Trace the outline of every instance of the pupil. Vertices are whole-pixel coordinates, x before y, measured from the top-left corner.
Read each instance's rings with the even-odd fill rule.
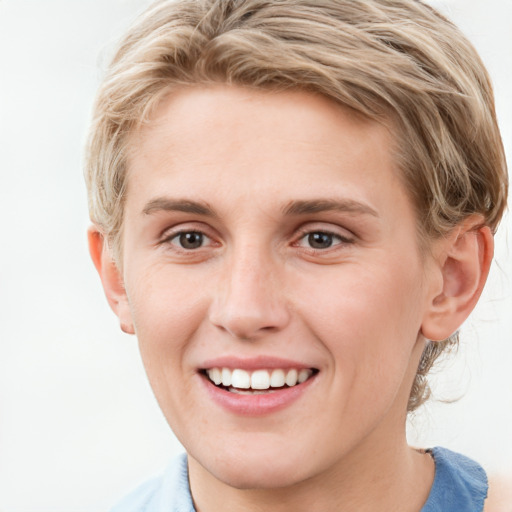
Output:
[[[201,247],[203,240],[203,235],[198,232],[189,232],[185,233],[181,233],[179,239],[181,246],[186,249],[195,249]]]
[[[332,235],[325,233],[318,232],[316,233],[312,233],[308,235],[308,241],[311,247],[320,249],[327,248],[331,246],[333,241],[332,239]]]

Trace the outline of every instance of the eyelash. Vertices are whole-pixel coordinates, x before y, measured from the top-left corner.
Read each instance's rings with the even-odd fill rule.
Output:
[[[180,246],[177,246],[179,250],[187,252],[192,252],[196,250],[204,247],[203,243],[205,239],[212,241],[212,238],[207,235],[202,231],[198,229],[192,229],[188,230],[182,230],[173,233],[166,237],[161,243],[167,243],[171,245],[178,245],[173,243],[174,240],[179,239]],[[189,248],[184,247],[182,237],[186,237],[188,235],[199,235],[201,239],[201,244],[199,247]]]
[[[309,252],[313,252],[316,254],[329,251],[336,247],[355,243],[353,239],[328,230],[320,229],[308,229],[301,232],[299,237],[294,245],[301,247]],[[330,237],[330,244],[326,247],[313,247],[311,243],[312,239],[315,235],[319,235],[323,237]],[[303,246],[300,242],[306,240],[307,240],[308,246]]]
[[[300,235],[296,240],[293,245],[310,252],[319,253],[326,252],[334,247],[342,245],[352,244],[354,240],[328,230],[316,229],[318,230],[304,229],[298,234]],[[213,242],[212,238],[207,235],[202,231],[198,229],[191,229],[189,230],[181,230],[173,233],[166,237],[162,241],[163,245],[167,243],[176,247],[180,250],[189,253],[205,247],[203,242],[208,241]],[[196,247],[184,247],[185,237],[190,237],[191,235],[200,237],[200,244]],[[330,244],[326,247],[313,247],[312,245],[314,236],[323,237]],[[304,246],[301,242],[307,239],[308,246]],[[194,238],[191,242],[193,246]]]

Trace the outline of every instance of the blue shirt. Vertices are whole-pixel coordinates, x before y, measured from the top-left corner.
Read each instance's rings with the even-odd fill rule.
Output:
[[[487,496],[488,485],[486,473],[479,464],[464,456],[443,448],[438,447],[430,450],[435,460],[435,477],[427,502],[419,512],[479,512],[483,510],[484,501]],[[111,512],[195,512],[191,496],[188,480],[187,457],[183,454],[172,462],[163,475],[143,484],[114,507]]]
[[[431,450],[435,463],[435,476],[429,497],[421,512],[481,512],[488,492],[488,481],[484,469],[476,462],[464,456],[446,449],[437,447]]]

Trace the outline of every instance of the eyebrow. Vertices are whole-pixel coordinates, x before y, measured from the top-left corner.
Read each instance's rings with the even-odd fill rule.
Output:
[[[351,213],[369,215],[376,217],[380,217],[376,210],[365,204],[351,199],[332,199],[314,199],[312,200],[301,200],[293,201],[287,204],[283,211],[284,215],[300,215],[332,211],[346,212]]]
[[[379,217],[378,213],[374,209],[367,205],[351,199],[334,200],[328,199],[314,199],[310,200],[297,200],[289,202],[283,209],[283,214],[288,216],[297,215],[302,215],[332,211],[336,211],[368,215]],[[212,208],[206,203],[184,199],[173,199],[161,197],[150,200],[143,209],[144,214],[149,215],[159,211],[176,211],[212,217],[218,217]]]
[[[206,203],[182,199],[172,199],[163,197],[159,197],[151,200],[146,204],[143,210],[144,214],[149,215],[159,211],[176,211],[212,217],[216,217],[216,215],[212,208]]]

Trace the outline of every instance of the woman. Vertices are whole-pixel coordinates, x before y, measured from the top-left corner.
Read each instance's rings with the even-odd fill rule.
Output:
[[[507,190],[506,166],[488,76],[473,48],[450,22],[420,1],[198,1],[156,2],[130,31],[115,56],[96,103],[86,171],[93,225],[89,232],[90,248],[108,299],[124,331],[137,335],[149,381],[169,424],[187,451],[161,478],[138,489],[116,510],[408,510],[482,510],[487,493],[486,473],[476,462],[443,449],[419,450],[407,446],[404,420],[429,396],[425,376],[439,354],[456,340],[456,331],[479,299],[493,255],[493,234],[504,210]]]

